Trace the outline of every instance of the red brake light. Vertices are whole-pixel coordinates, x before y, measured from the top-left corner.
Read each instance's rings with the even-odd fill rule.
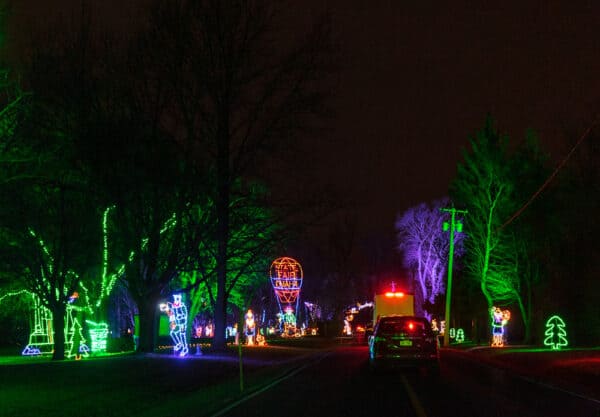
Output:
[[[408,326],[409,330],[414,330],[414,324],[413,322],[409,322]]]
[[[390,298],[395,297],[403,297],[404,295],[404,293],[402,292],[387,292],[386,291],[385,296]]]

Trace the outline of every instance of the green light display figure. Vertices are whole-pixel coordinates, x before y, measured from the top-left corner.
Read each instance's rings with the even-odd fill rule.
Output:
[[[86,320],[86,322],[90,328],[89,330],[91,341],[91,351],[94,353],[98,353],[105,352],[107,347],[107,340],[109,332],[108,324],[104,322],[97,323],[90,320]]]
[[[461,328],[459,328],[458,330],[457,328],[455,342],[458,343],[463,343],[464,341],[464,330]]]
[[[565,329],[566,325],[562,319],[558,315],[554,315],[548,319],[546,323],[546,327],[544,343],[545,346],[550,346],[554,350],[558,350],[562,347],[568,345],[567,334]]]

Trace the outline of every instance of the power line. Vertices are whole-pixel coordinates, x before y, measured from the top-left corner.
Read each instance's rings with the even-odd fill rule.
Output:
[[[600,119],[600,114],[596,118],[579,139],[571,149],[564,159],[560,162],[552,173],[547,179],[534,194],[530,197],[528,201],[509,218],[503,225],[498,228],[498,231],[502,229],[518,217],[549,184],[568,160],[577,148],[589,134],[594,126],[597,124]]]

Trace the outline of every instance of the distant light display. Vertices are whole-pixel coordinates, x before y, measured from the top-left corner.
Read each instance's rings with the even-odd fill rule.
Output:
[[[107,340],[109,332],[108,324],[103,322],[97,323],[90,320],[86,320],[86,322],[90,328],[89,330],[91,341],[91,352],[96,353],[105,352],[107,347]]]
[[[284,333],[288,334],[296,332],[296,317],[298,309],[299,296],[303,280],[303,272],[300,263],[294,259],[289,257],[281,257],[272,262],[270,270],[270,277],[273,288],[276,295],[281,315],[283,319],[280,324],[284,327]]]
[[[458,328],[456,331],[456,335],[455,340],[456,343],[463,343],[464,341],[464,331],[462,328]]]
[[[254,345],[256,333],[256,325],[253,312],[249,308],[245,316],[245,332],[248,345]]]
[[[281,257],[272,262],[270,272],[271,282],[280,303],[283,304],[292,304],[296,302],[302,285],[303,277],[303,272],[300,264],[294,259],[287,257]]]
[[[174,352],[179,352],[179,356],[183,357],[187,355],[189,351],[187,341],[187,321],[188,317],[187,308],[182,301],[182,294],[173,294],[173,302],[161,303],[159,306],[160,310],[166,313],[169,319],[170,335],[174,344]]]
[[[491,346],[496,347],[500,347],[504,346],[504,328],[510,319],[511,314],[509,310],[502,310],[498,307],[493,306],[490,310],[490,313],[492,321],[492,341]]]
[[[568,344],[566,329],[566,325],[562,318],[557,315],[554,315],[548,319],[546,323],[546,329],[545,334],[544,345],[550,347],[554,350],[558,350],[562,347],[567,346]]]
[[[453,339],[455,338],[456,334],[456,329],[454,328],[450,328],[449,331],[449,337]]]

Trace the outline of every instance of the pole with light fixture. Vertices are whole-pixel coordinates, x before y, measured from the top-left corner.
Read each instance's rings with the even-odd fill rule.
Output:
[[[450,230],[450,239],[449,246],[447,280],[445,315],[445,329],[450,329],[450,309],[451,301],[452,279],[453,260],[454,252],[454,237],[455,229],[457,233],[462,232],[462,224],[460,221],[456,221],[456,213],[467,214],[467,210],[458,210],[453,207],[451,208],[440,208],[440,211],[451,213],[451,219],[450,223],[446,222],[443,223],[443,230],[446,231]],[[449,331],[444,330],[443,347],[449,347]]]

